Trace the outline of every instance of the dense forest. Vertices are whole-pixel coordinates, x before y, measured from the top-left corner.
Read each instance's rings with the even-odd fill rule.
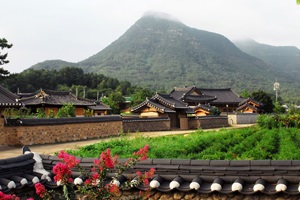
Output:
[[[1,84],[14,93],[35,93],[40,89],[44,89],[62,91],[70,91],[74,94],[78,94],[78,97],[92,99],[99,99],[107,96],[107,103],[114,101],[124,101],[123,97],[127,96],[132,97],[133,101],[132,104],[135,105],[145,100],[146,97],[152,97],[153,92],[143,87],[136,86],[132,86],[130,82],[126,81],[122,81],[99,74],[91,73],[84,73],[82,69],[71,67],[65,67],[58,70],[47,70],[43,69],[39,70],[29,69],[22,72],[1,77]]]

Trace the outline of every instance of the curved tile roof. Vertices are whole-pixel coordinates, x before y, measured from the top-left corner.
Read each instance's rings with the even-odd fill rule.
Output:
[[[205,194],[216,193],[228,194],[237,193],[248,195],[256,194],[258,192],[269,195],[282,193],[292,195],[300,195],[300,190],[299,186],[300,180],[300,160],[200,160],[178,159],[148,159],[138,163],[123,174],[122,176],[118,177],[118,181],[122,183],[129,177],[135,177],[135,171],[147,171],[151,168],[155,168],[155,175],[150,181],[150,186],[141,185],[137,186],[138,189],[145,190],[150,187],[153,189],[164,193],[174,191],[189,192],[194,191]],[[6,192],[25,187],[32,187],[35,182],[43,182],[49,188],[54,188],[58,187],[54,182],[46,178],[41,174],[33,171],[33,167],[36,162],[31,152],[14,158],[0,159],[0,191]],[[51,171],[52,167],[59,162],[58,156],[41,155],[43,165],[46,170]],[[79,158],[81,167],[90,170],[93,164],[94,158]],[[74,177],[79,176],[79,172],[73,171]],[[128,159],[119,159],[120,162],[124,162]],[[109,176],[114,176],[112,170]]]
[[[70,92],[66,91],[61,91],[43,90],[41,89],[39,93],[33,96],[20,99],[20,101],[24,103],[26,105],[38,105],[42,104],[49,105],[57,105],[62,106],[60,105],[71,103],[75,106],[89,106],[96,105],[96,103],[95,102],[91,100],[78,98]]]
[[[18,103],[19,96],[13,93],[6,89],[2,86],[0,84],[0,106],[20,106],[23,104],[19,102]]]

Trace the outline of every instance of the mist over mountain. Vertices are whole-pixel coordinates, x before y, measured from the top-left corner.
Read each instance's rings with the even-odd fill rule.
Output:
[[[275,67],[276,70],[280,73],[285,74],[296,79],[299,79],[300,75],[300,51],[297,47],[291,46],[273,46],[265,44],[262,44],[250,39],[246,39],[248,40],[242,40],[236,41],[234,42],[236,46],[246,53],[253,56],[258,58],[271,65]]]
[[[144,86],[150,89],[170,91],[174,87],[189,85],[193,85],[204,88],[221,88],[232,87],[237,93],[244,90],[253,91],[261,89],[271,93],[273,89],[273,84],[276,79],[281,83],[281,87],[284,95],[294,99],[299,93],[300,83],[292,78],[288,73],[284,74],[280,73],[281,69],[275,66],[270,62],[264,62],[262,58],[259,58],[255,55],[250,55],[241,50],[223,35],[193,28],[187,26],[171,16],[151,13],[147,13],[132,26],[119,38],[100,52],[78,63],[64,63],[60,61],[56,63],[49,63],[49,60],[32,67],[38,69],[45,68],[50,69],[52,64],[56,69],[66,66],[73,66],[80,67],[86,72],[100,73],[117,79],[130,81],[132,84]],[[294,84],[292,88],[290,84]]]

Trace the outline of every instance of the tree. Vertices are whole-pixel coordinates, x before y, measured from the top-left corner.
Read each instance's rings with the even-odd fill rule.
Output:
[[[120,113],[120,104],[124,102],[125,100],[125,98],[123,97],[121,92],[115,91],[117,92],[113,92],[109,94],[108,98],[103,98],[102,101],[103,103],[108,104],[111,108],[113,113],[116,114]]]
[[[1,39],[0,37],[0,47],[2,51],[4,48],[8,48],[8,49],[12,47],[13,46],[12,44],[8,44],[8,42],[5,38]],[[8,53],[2,54],[0,51],[0,65],[3,65],[9,63],[9,60],[8,62],[7,57]],[[0,74],[1,76],[8,75],[9,73],[8,71],[2,68],[0,68]]]
[[[254,99],[262,103],[263,103],[263,108],[266,113],[272,113],[273,111],[274,106],[273,103],[271,96],[267,93],[261,90],[258,90],[260,91],[253,92],[251,96]]]
[[[299,5],[300,4],[300,0],[298,0],[295,2]]]

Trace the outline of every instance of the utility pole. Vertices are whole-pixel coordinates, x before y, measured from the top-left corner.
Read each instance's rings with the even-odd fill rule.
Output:
[[[276,81],[274,84],[274,89],[276,97],[276,103],[278,99],[278,92],[280,84],[277,82],[277,78]]]

